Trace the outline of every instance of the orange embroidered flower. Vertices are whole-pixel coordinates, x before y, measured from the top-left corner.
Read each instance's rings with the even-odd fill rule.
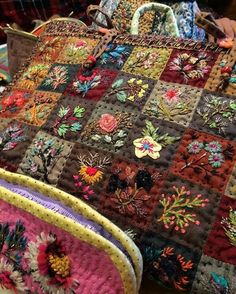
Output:
[[[98,169],[99,168],[88,166],[82,166],[79,171],[79,174],[86,183],[92,185],[97,182],[98,182],[102,179],[103,175],[103,172]]]
[[[103,114],[100,119],[99,121],[99,125],[102,130],[108,133],[110,133],[114,131],[117,127],[117,119],[113,116],[109,114]]]

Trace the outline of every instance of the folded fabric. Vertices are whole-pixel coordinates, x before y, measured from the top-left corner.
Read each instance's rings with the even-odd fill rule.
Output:
[[[0,169],[0,256],[0,272],[1,280],[0,287],[3,291],[7,290],[21,294],[31,291],[35,293],[63,294],[76,293],[102,293],[137,293],[140,284],[142,269],[142,258],[137,248],[128,236],[106,219],[85,204],[66,193],[24,176],[10,173]],[[58,200],[63,200],[66,205]]]

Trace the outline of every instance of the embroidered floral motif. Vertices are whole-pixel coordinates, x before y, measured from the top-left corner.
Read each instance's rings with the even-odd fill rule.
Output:
[[[225,134],[228,127],[230,123],[234,123],[236,120],[236,103],[234,100],[228,99],[222,99],[218,97],[216,97],[212,95],[209,95],[204,97],[204,104],[201,106],[197,108],[197,112],[204,122],[203,126],[207,125],[209,128],[217,130],[220,134]]]
[[[224,227],[225,233],[226,235],[229,239],[231,245],[236,247],[236,211],[231,208],[229,212],[229,216],[225,218],[222,219],[222,222],[221,222]]]
[[[106,49],[104,53],[101,55],[101,59],[100,63],[105,65],[109,63],[113,64],[115,66],[122,67],[126,59],[129,54],[129,51],[127,50],[127,46],[121,45],[109,44]]]
[[[129,57],[124,66],[122,70],[129,73],[147,77],[155,79],[159,78],[169,58],[171,51],[170,49],[161,48],[135,47]]]
[[[41,82],[48,72],[49,66],[45,64],[39,64],[41,63],[34,65],[33,65],[29,67],[27,71],[23,74],[23,78],[21,79],[19,83],[19,87],[21,87],[25,89],[33,89]]]
[[[151,199],[150,191],[156,182],[161,176],[159,173],[150,174],[147,170],[143,169],[136,170],[126,166],[125,170],[121,170],[118,166],[114,171],[114,173],[110,176],[109,181],[107,188],[107,193],[113,193],[110,198],[112,202],[116,204],[116,209],[122,214],[129,216],[137,215],[139,217],[143,217],[149,214],[147,207],[145,206],[145,202]]]
[[[189,120],[190,122],[190,116],[194,109],[194,107],[198,99],[198,95],[196,95],[196,90],[190,89],[186,87],[180,88],[172,87],[169,85],[160,82],[155,88],[143,111],[146,115],[153,116],[159,119],[164,119],[172,122],[176,122],[180,124],[186,125]]]
[[[115,94],[118,101],[123,102],[129,101],[138,103],[139,105],[142,100],[149,87],[150,86],[141,79],[132,78],[127,81],[127,82],[122,79],[123,78],[116,80],[112,85],[111,89],[108,93],[107,96],[113,95]]]
[[[132,18],[134,11],[133,11],[131,3],[128,1],[125,0],[121,1],[117,9],[114,14],[113,19],[115,20],[116,26],[119,31],[129,33],[130,27],[130,22]]]
[[[1,292],[5,289],[12,291],[15,293],[24,293],[28,290],[25,286],[24,281],[22,276],[25,272],[22,266],[22,261],[23,255],[27,245],[27,239],[28,238],[24,237],[25,230],[24,226],[19,220],[11,230],[8,223],[0,224],[0,285]]]
[[[56,90],[60,85],[64,85],[67,83],[68,79],[68,69],[64,66],[59,65],[57,66],[56,66],[50,71],[43,84],[43,85],[47,86],[51,86],[53,90]]]
[[[208,64],[208,62],[212,59],[205,54],[207,53],[201,52],[199,53],[198,53],[197,57],[192,56],[188,53],[184,53],[180,54],[171,61],[169,65],[169,70],[178,72],[182,75],[183,75],[185,82],[188,82],[188,80],[199,79],[197,78],[202,78],[207,74],[209,73],[211,68]]]
[[[30,269],[32,273],[32,277],[34,281],[39,283],[42,290],[46,293],[52,294],[57,293],[65,294],[69,293],[71,294],[76,293],[76,289],[78,289],[79,285],[78,281],[74,279],[71,270],[71,261],[64,248],[60,241],[57,239],[56,235],[42,233],[37,237],[36,241],[29,242],[29,251],[25,255],[28,260]]]
[[[180,254],[176,253],[174,247],[166,247],[160,250],[148,247],[146,247],[143,254],[145,259],[150,265],[152,268],[151,274],[153,279],[159,282],[165,287],[170,288],[174,287],[176,289],[180,291],[186,291],[188,287],[189,281],[188,273],[192,270],[193,266],[193,262],[190,260],[186,261],[185,257]]]
[[[170,144],[171,144],[180,139],[180,137],[175,137],[171,136],[167,133],[163,135],[159,134],[159,127],[155,128],[152,123],[152,122],[146,120],[146,128],[142,130],[144,131],[142,133],[143,137],[134,140],[133,143],[135,147],[135,153],[136,157],[141,158],[147,156],[151,157],[152,159],[156,159],[160,157],[160,155],[159,151],[163,148]]]
[[[88,91],[94,88],[100,84],[101,82],[101,76],[98,71],[98,69],[94,69],[92,72],[90,71],[82,73],[79,75],[77,80],[73,82],[73,88],[77,93],[82,94],[82,98],[83,96],[84,98]]]
[[[14,149],[19,143],[24,141],[26,140],[26,136],[24,134],[26,130],[19,124],[15,123],[16,124],[11,124],[4,130],[0,133],[0,150],[4,151],[8,151]]]
[[[80,167],[78,173],[79,174],[73,175],[74,182],[76,189],[76,194],[77,194],[87,200],[94,194],[92,187],[94,184],[98,183],[102,180],[104,175],[104,171],[107,166],[111,164],[111,160],[110,156],[102,157],[97,153],[90,153],[89,151],[89,154],[83,155],[79,154],[78,158]]]
[[[192,154],[196,157],[190,160],[188,157],[184,157],[186,164],[180,169],[183,170],[187,168],[192,168],[195,172],[200,173],[205,173],[206,178],[211,174],[218,175],[217,169],[221,167],[221,166],[225,161],[225,157],[232,158],[232,146],[228,146],[224,151],[222,145],[217,141],[213,141],[209,143],[202,142],[195,140],[187,146],[188,154]],[[209,158],[206,163],[205,158]]]
[[[204,289],[205,292],[209,294],[213,293],[218,294],[232,294],[228,280],[223,276],[216,274],[218,273],[212,272],[210,278],[211,279],[206,279],[204,276],[200,283],[203,285]]]
[[[62,105],[57,114],[58,118],[53,126],[54,134],[58,135],[61,137],[65,137],[68,132],[74,132],[76,133],[82,129],[82,124],[78,121],[84,116],[85,112],[85,108],[78,106],[74,107],[72,110],[70,106],[65,107],[63,106]]]
[[[200,221],[197,218],[196,214],[191,212],[195,208],[205,207],[209,200],[207,199],[203,199],[201,194],[191,198],[191,192],[186,190],[184,186],[180,188],[173,186],[174,193],[170,196],[166,196],[165,194],[162,194],[162,198],[159,202],[163,208],[163,212],[161,216],[157,221],[159,222],[163,222],[165,229],[170,229],[174,228],[175,231],[179,231],[183,234],[185,234],[187,229],[190,224],[200,225]]]
[[[127,130],[133,127],[131,121],[132,115],[125,113],[120,112],[116,111],[115,115],[107,113],[101,115],[98,119],[93,121],[86,126],[86,131],[83,131],[82,138],[87,139],[91,138],[92,141],[95,142],[112,145],[116,150],[121,148],[124,144],[124,139],[128,136]]]
[[[55,59],[58,54],[58,52],[60,49],[62,45],[62,39],[58,38],[60,37],[54,37],[56,38],[49,39],[44,42],[40,45],[38,49],[39,53],[36,58],[43,62],[49,62]]]
[[[25,106],[21,112],[19,113],[18,118],[23,121],[33,125],[40,126],[45,123],[49,114],[55,103],[59,97],[58,94],[50,93],[35,92],[31,99],[29,101]]]
[[[49,184],[49,179],[48,177],[49,173],[53,168],[58,160],[64,148],[64,145],[59,144],[53,139],[48,139],[41,135],[42,136],[37,136],[31,149],[29,154],[27,156],[25,164],[22,164],[22,170],[27,173],[45,181]]]
[[[23,108],[23,107],[29,98],[30,96],[30,94],[26,92],[12,91],[9,95],[2,98],[0,102],[0,113],[5,113],[7,117],[8,113],[9,115],[14,114]]]

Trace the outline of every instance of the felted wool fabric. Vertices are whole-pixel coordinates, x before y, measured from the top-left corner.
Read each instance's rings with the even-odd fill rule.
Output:
[[[0,149],[0,166],[7,170],[26,175],[67,192],[89,204],[122,228],[131,236],[141,250],[144,258],[144,274],[166,288],[173,288],[190,293],[214,292],[217,288],[235,293],[236,248],[235,237],[236,187],[235,183],[236,165],[236,129],[235,66],[230,71],[230,65],[235,59],[235,47],[229,53],[215,44],[149,35],[143,36],[119,35],[109,44],[90,71],[84,71],[82,65],[92,53],[102,37],[98,32],[78,27],[74,24],[55,22],[48,26],[28,63],[18,74],[9,89],[4,92],[0,100]],[[226,70],[229,74],[228,86],[220,92],[218,87]],[[45,43],[55,45],[45,48]],[[135,273],[138,281],[138,269]]]
[[[49,293],[136,293],[138,285],[133,268],[134,263],[141,268],[136,262],[134,256],[141,258],[139,253],[130,239],[117,228],[101,217],[102,225],[95,221],[94,212],[91,208],[87,207],[91,215],[89,219],[75,211],[80,208],[78,201],[73,201],[74,211],[57,200],[35,191],[41,188],[44,192],[48,189],[40,182],[32,181],[28,178],[0,170],[0,226],[1,248],[0,272],[2,277],[1,290],[9,289],[16,293],[25,293],[31,291],[42,294]],[[56,198],[64,192],[49,188]],[[119,239],[119,242],[114,235],[105,230],[107,223]],[[131,247],[133,252],[129,255],[126,245]],[[127,244],[122,245],[125,237]],[[68,201],[69,195],[64,194]]]

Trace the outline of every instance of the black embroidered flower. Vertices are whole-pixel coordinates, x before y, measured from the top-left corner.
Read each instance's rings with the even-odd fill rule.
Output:
[[[138,188],[143,188],[147,191],[149,191],[153,186],[153,181],[151,175],[148,171],[144,170],[139,170],[136,176],[136,178],[137,188],[140,189]]]
[[[109,181],[107,189],[108,194],[109,193],[113,193],[118,189],[125,189],[128,185],[126,181],[124,180],[120,180],[118,175],[113,175],[115,174],[111,175]]]

